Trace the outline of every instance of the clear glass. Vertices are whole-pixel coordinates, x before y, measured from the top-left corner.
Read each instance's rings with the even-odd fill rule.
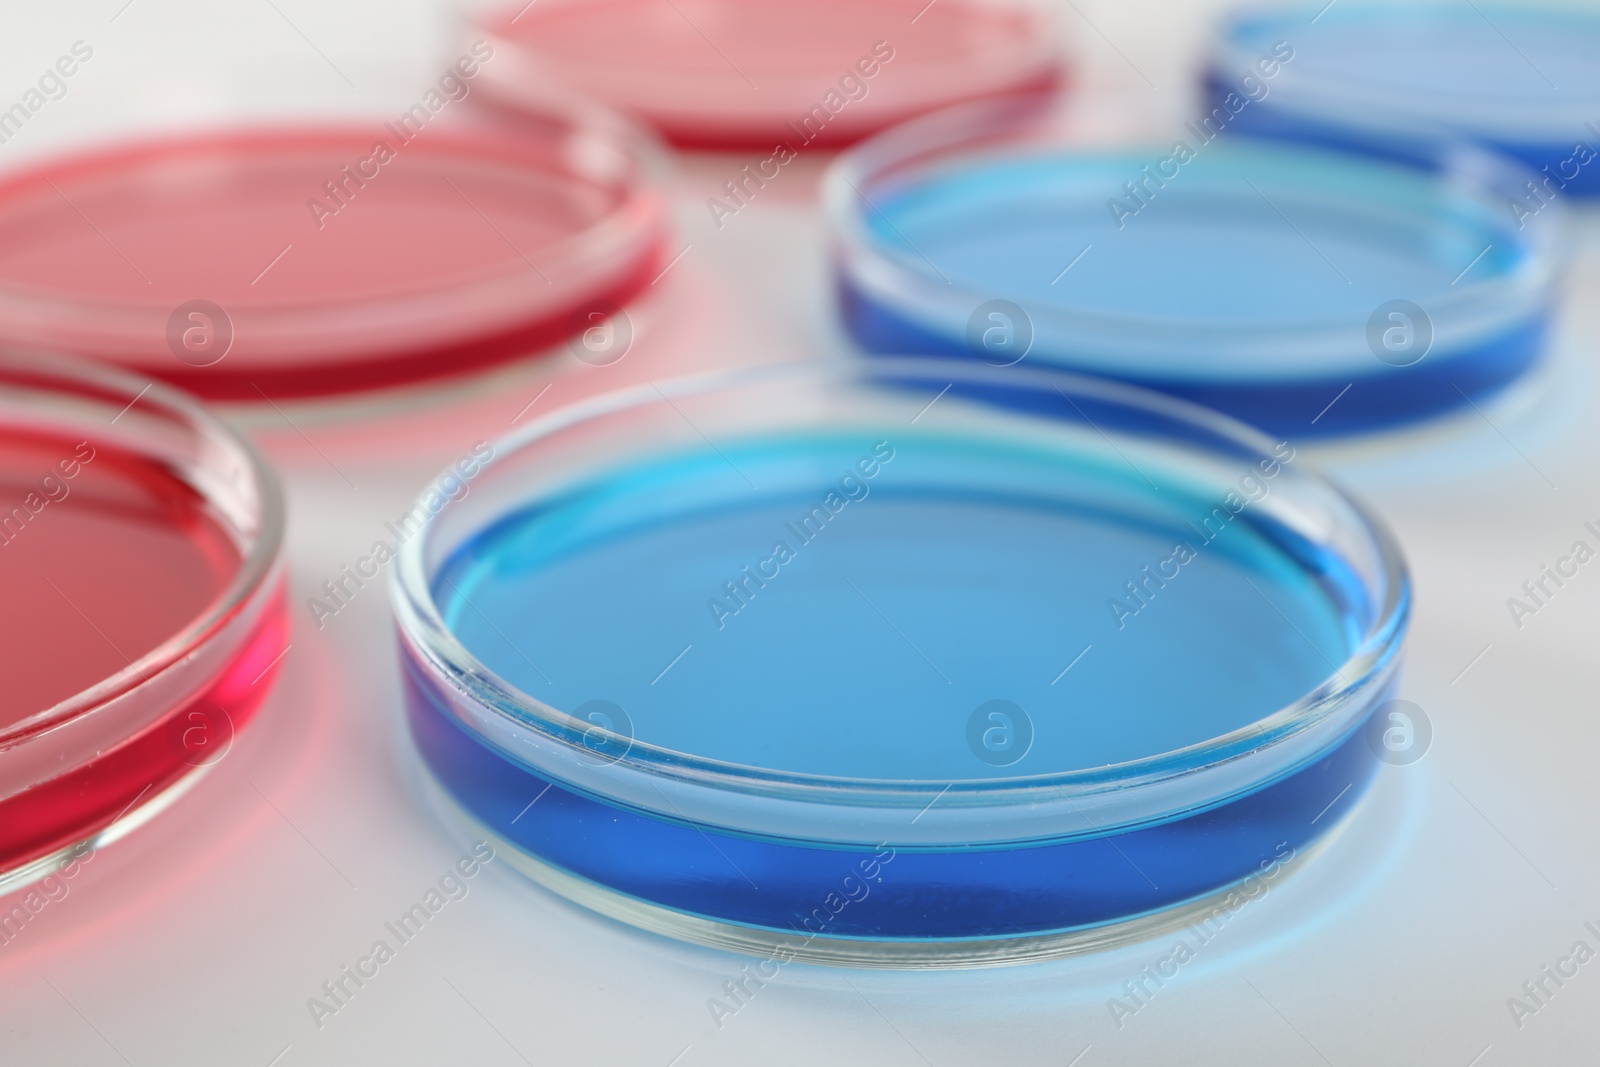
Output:
[[[1570,249],[1560,204],[1520,221],[1506,207],[1530,176],[1512,162],[1464,142],[1416,137],[1382,158],[1282,140],[1238,136],[1259,104],[1250,101],[1136,137],[1110,130],[1093,106],[1035,96],[952,109],[882,134],[841,155],[826,178],[824,194],[841,312],[851,335],[872,354],[960,355],[997,365],[1026,361],[1106,376],[1179,395],[1278,432],[1302,435],[1358,432],[1424,419],[1492,396],[1533,367],[1542,351]]]
[[[0,188],[0,343],[53,350],[123,366],[210,398],[252,401],[365,390],[451,374],[541,351],[583,328],[588,310],[610,311],[645,287],[659,270],[665,230],[663,203],[650,179],[658,148],[646,133],[595,105],[553,95],[532,99],[515,117],[460,101],[434,116],[421,105],[390,118],[184,130],[138,140],[98,144],[8,175]],[[449,84],[462,94],[473,84],[451,75]]]
[[[94,470],[125,462],[144,486],[167,481],[194,497],[195,507],[231,544],[221,591],[181,627],[94,684],[35,712],[0,722],[0,893],[44,876],[90,849],[121,836],[158,811],[225,753],[235,733],[253,717],[266,695],[287,642],[283,553],[284,505],[277,481],[253,447],[179,392],[121,372],[56,356],[0,356],[0,434],[10,441],[88,441],[99,451]],[[93,552],[93,535],[63,545],[65,522],[48,510],[78,508],[78,520],[92,519],[96,502],[66,493],[25,522],[11,510],[0,566],[20,566],[19,543]],[[151,523],[190,521],[174,511],[151,508],[146,516]],[[137,614],[141,605],[129,602],[121,611]],[[133,567],[139,553],[124,552]]]
[[[1517,202],[1530,214],[1555,195],[1590,197],[1600,194],[1600,134],[1593,125],[1600,114],[1600,80],[1594,59],[1600,51],[1600,15],[1579,4],[1452,4],[1356,0],[1325,9],[1319,4],[1241,10],[1220,23],[1203,78],[1211,105],[1220,105],[1229,92],[1262,91],[1260,58],[1287,47],[1293,57],[1277,71],[1259,105],[1240,116],[1251,133],[1288,137],[1383,153],[1446,129],[1515,157],[1534,172],[1535,188],[1521,190]]]
[[[710,0],[688,13],[640,0],[544,0],[538,5],[495,3],[476,13],[472,35],[487,38],[498,56],[483,72],[488,95],[510,107],[522,107],[552,86],[582,93],[647,122],[675,144],[697,148],[761,150],[771,157],[757,168],[767,180],[809,145],[837,146],[927,111],[996,94],[1053,88],[1067,78],[1056,22],[1044,6],[1029,0],[813,0],[805,3]],[[746,176],[747,193],[765,179]]]
[[[1361,728],[1394,685],[1411,593],[1395,542],[1359,505],[1293,460],[1293,447],[1182,401],[1071,374],[936,361],[782,367],[642,387],[557,412],[499,443],[463,492],[428,494],[392,578],[412,733],[449,820],[494,842],[534,879],[600,912],[678,937],[749,951],[868,965],[940,966],[1011,962],[1069,952],[1162,928],[1290,851],[1310,848],[1352,809],[1377,765]],[[692,702],[674,723],[627,714],[533,694],[581,658],[601,689],[632,668],[623,630],[643,604],[626,585],[593,588],[588,605],[618,624],[616,644],[548,660],[549,642],[532,643],[502,617],[494,585],[458,566],[511,517],[551,514],[555,524],[529,541],[525,570],[562,537],[588,545],[549,571],[572,574],[585,551],[672,526],[732,492],[772,500],[829,472],[834,452],[794,458],[793,441],[894,442],[856,523],[930,497],[954,501],[938,528],[959,526],[963,510],[1036,492],[1079,495],[1085,505],[1149,520],[1168,505],[1199,510],[1268,479],[1242,525],[1267,537],[1287,569],[1261,582],[1304,580],[1339,616],[1341,656],[1315,664],[1283,703],[1242,714],[1223,690],[1210,705],[1234,717],[1225,731],[1102,764],[1038,735],[1042,764],[989,759],[983,725],[955,769],[917,755],[929,735],[956,751],[965,727],[950,735],[920,717],[926,657],[863,655],[865,684],[890,684],[872,763],[894,773],[829,773],[799,760],[832,761],[851,735],[829,708],[816,708],[816,735],[741,761],[714,732],[692,750],[654,741],[697,726]],[[756,733],[793,724],[780,683],[741,685],[732,696],[714,680],[699,690],[707,718],[733,706]],[[978,644],[1002,622],[952,610],[965,586],[946,569],[924,568],[906,579],[924,587],[948,637]],[[1119,632],[1123,621],[1096,599],[1070,606],[1096,618],[1105,656],[1131,654],[1135,662],[1110,687],[1166,669]],[[587,608],[516,594],[526,621],[579,632]],[[1271,602],[1260,606],[1272,650],[1311,640]],[[1203,700],[1181,695],[1131,711],[1185,722]],[[821,624],[784,654],[806,670],[829,634]],[[674,456],[727,461],[720,475],[675,477]],[[1020,553],[1018,541],[948,559],[988,566]],[[595,510],[564,518],[563,506],[601,483],[612,486]],[[674,635],[653,670],[693,672]],[[1036,683],[1042,693],[1076,669],[1072,647]],[[671,578],[690,563],[657,555],[638,574]],[[516,649],[513,655],[483,645],[480,618]],[[1263,593],[1234,577],[1226,596],[1234,604]],[[1133,572],[1088,575],[1113,593]],[[835,911],[842,891],[874,902]],[[1242,649],[1224,625],[1221,658]],[[712,657],[721,634],[693,638]],[[756,475],[748,487],[727,468]]]

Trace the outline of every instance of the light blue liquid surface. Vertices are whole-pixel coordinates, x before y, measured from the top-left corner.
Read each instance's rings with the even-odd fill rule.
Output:
[[[1306,548],[1290,549],[1256,502],[1224,522],[1223,490],[1199,491],[1169,474],[1146,468],[1160,494],[1122,459],[1015,450],[967,440],[897,432],[871,478],[858,473],[881,436],[777,438],[662,458],[573,488],[552,501],[509,516],[457,550],[434,583],[446,622],[471,652],[499,675],[540,700],[570,712],[595,699],[622,706],[639,741],[700,756],[785,771],[867,778],[942,780],[1040,774],[1114,763],[1182,748],[1249,724],[1311,690],[1344,661],[1362,621],[1352,617],[1360,598]],[[1010,700],[1032,720],[1034,739],[1026,755],[1009,767],[994,767],[970,749],[967,722],[979,704]],[[1143,607],[1123,587],[1171,557],[1179,541],[1195,552],[1162,587],[1149,581]],[[748,580],[741,605],[724,588],[770,559],[780,541],[794,553],[761,587]],[[797,533],[814,504],[830,517],[811,522],[809,543]],[[1118,597],[1139,613],[1118,618],[1108,602]]]
[[[974,318],[990,301],[1012,302],[1023,312],[1002,358],[1081,369],[1169,392],[1291,437],[1356,432],[1428,417],[1490,396],[1524,374],[1542,351],[1549,307],[1508,298],[1532,282],[1548,252],[1519,230],[1504,198],[1438,168],[1456,158],[1399,161],[1236,135],[1240,128],[1264,122],[1270,97],[1224,122],[1220,133],[1191,122],[1168,144],[1104,154],[1053,148],[989,152],[909,168],[876,186],[860,219],[867,241],[920,283],[916,300],[841,270],[838,290],[845,326],[869,353],[984,357]],[[1420,354],[1403,365],[1377,354],[1384,307],[1408,303]]]
[[[1594,125],[1600,110],[1600,12],[1577,5],[1493,4],[1449,0],[1436,3],[1344,3],[1316,11],[1317,4],[1246,14],[1228,27],[1229,58],[1215,62],[1205,77],[1212,107],[1232,92],[1260,100],[1240,113],[1234,129],[1386,155],[1414,147],[1417,130],[1429,137],[1444,127],[1526,163],[1534,180],[1571,198],[1600,195],[1600,132]],[[1256,60],[1293,39],[1293,56],[1266,82],[1256,75]],[[1537,209],[1534,191],[1519,188],[1510,194]],[[1315,33],[1302,32],[1312,14],[1317,14]]]
[[[1406,4],[1356,5],[1318,20],[1318,32],[1297,35],[1294,58],[1282,68],[1284,79],[1331,77],[1394,93],[1401,100],[1412,94],[1462,98],[1464,117],[1472,99],[1485,97],[1535,108],[1600,97],[1600,22],[1593,11],[1540,10],[1538,5],[1475,4],[1458,0],[1430,5]],[[1252,42],[1264,50],[1272,43],[1265,33]]]
[[[1330,197],[1327,158],[1206,144],[1191,134],[1185,138],[1198,154],[1188,164],[1167,163],[1168,180],[1149,179],[1171,150],[1103,157],[1061,154],[996,158],[924,176],[899,191],[878,193],[865,219],[877,242],[900,251],[915,270],[929,264],[961,289],[1017,302],[1028,309],[1142,316],[1239,327],[1347,324],[1360,329],[1377,305],[1401,297],[1428,306],[1450,292],[1462,269],[1488,247],[1473,268],[1473,281],[1507,275],[1526,257],[1521,243],[1501,239],[1509,221],[1465,200],[1450,201],[1430,176],[1363,161],[1342,163],[1337,194]],[[1363,349],[1351,352],[1351,364],[1367,371],[1373,357]],[[1229,369],[1211,354],[1203,373],[1220,375]],[[1128,212],[1111,212],[1111,199]]]

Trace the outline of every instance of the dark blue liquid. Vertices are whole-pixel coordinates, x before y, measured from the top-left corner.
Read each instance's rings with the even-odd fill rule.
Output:
[[[1009,777],[1091,767],[1167,752],[1249,724],[1315,687],[1346,657],[1370,607],[1337,562],[1250,510],[1220,520],[1210,494],[1159,472],[1160,494],[1122,463],[907,433],[893,439],[786,438],[659,460],[573,489],[554,502],[512,515],[465,544],[442,568],[434,587],[448,625],[488,668],[548,703],[571,711],[600,698],[624,708],[638,740],[704,757],[805,774],[929,782]],[[1203,813],[1173,812],[1162,824],[1103,838],[1029,843],[1026,847],[867,850],[686,825],[577,791],[547,780],[468,733],[437,703],[431,679],[411,664],[408,688],[411,723],[426,764],[460,805],[502,837],[551,864],[636,898],[704,917],[786,931],[802,925],[847,876],[879,878],[857,902],[825,914],[827,936],[946,939],[1057,931],[1141,914],[1224,887],[1319,834],[1360,794],[1372,759],[1358,734],[1276,783]],[[967,721],[981,703],[1011,700],[1032,723],[1032,746],[1011,766],[995,766],[971,746]],[[781,543],[793,556],[738,602],[723,587]],[[1182,542],[1194,551],[1170,581],[1146,585],[1142,605],[1123,589]],[[707,609],[710,598],[740,609],[733,615]]]

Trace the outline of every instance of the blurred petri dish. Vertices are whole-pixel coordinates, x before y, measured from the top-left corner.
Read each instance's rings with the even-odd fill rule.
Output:
[[[495,50],[495,61],[483,68],[485,90],[507,104],[552,84],[574,88],[651,124],[672,142],[689,147],[771,149],[780,144],[797,153],[812,144],[837,145],[932,109],[995,94],[1053,87],[1064,78],[1064,62],[1053,25],[1039,5],[1020,0],[825,0],[811,3],[722,0],[546,0],[536,5],[513,4],[496,9],[478,24]]]
[[[58,357],[47,359],[0,357],[0,598],[9,606],[0,622],[0,663],[7,683],[0,695],[0,893],[45,876],[133,828],[169,803],[201,772],[220,761],[268,692],[287,640],[284,609],[283,504],[276,481],[252,448],[180,393],[113,370]]]
[[[1187,123],[1166,137],[1131,145],[1081,141],[1074,116],[1046,99],[989,102],[927,117],[863,143],[839,157],[824,184],[841,312],[849,332],[869,353],[964,355],[999,367],[1027,361],[1112,377],[1194,400],[1274,431],[1296,436],[1360,432],[1419,420],[1488,398],[1524,374],[1541,355],[1569,249],[1561,206],[1518,221],[1505,208],[1528,174],[1509,160],[1463,142],[1418,140],[1405,158],[1383,159],[1267,138],[1233,137],[1225,124]]]
[[[1600,192],[1600,13],[1568,6],[1515,6],[1447,0],[1429,3],[1345,3],[1324,9],[1318,4],[1239,12],[1221,25],[1207,66],[1206,85],[1213,106],[1253,97],[1252,105],[1239,113],[1239,129],[1386,153],[1415,136],[1447,129],[1519,159],[1533,171],[1534,186],[1522,189],[1516,203],[1532,213],[1557,194],[1586,197]]]
[[[585,108],[552,105],[510,124],[452,113],[431,118],[422,104],[389,122],[289,129],[212,131],[117,147],[47,164],[0,181],[0,344],[69,352],[162,378],[208,398],[253,400],[369,389],[461,371],[538,351],[572,333],[584,309],[619,306],[652,279],[663,231],[662,203],[641,169],[648,144],[621,121]]]
[[[1079,376],[945,360],[778,367],[636,389],[558,412],[497,445],[469,495],[439,506],[401,553],[393,579],[410,727],[443,818],[541,884],[603,914],[678,938],[769,956],[872,966],[959,966],[1017,962],[1096,948],[1189,922],[1295,865],[1353,810],[1379,764],[1364,728],[1394,684],[1411,593],[1394,541],[1360,507],[1305,468],[1292,446],[1179,400]]]

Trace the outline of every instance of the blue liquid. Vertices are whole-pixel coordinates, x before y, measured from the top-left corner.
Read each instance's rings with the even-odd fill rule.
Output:
[[[1509,214],[1463,198],[1447,198],[1426,173],[1359,160],[1332,164],[1320,154],[1293,161],[1284,153],[1208,145],[1189,135],[1198,154],[1141,204],[1122,189],[1170,153],[1117,156],[1016,156],[950,167],[873,194],[873,208],[863,215],[872,242],[963,292],[1014,302],[1031,316],[1036,335],[1027,360],[1093,371],[1195,400],[1267,428],[1295,434],[1347,432],[1424,417],[1485,396],[1520,376],[1538,356],[1546,327],[1542,312],[1434,348],[1412,367],[1391,367],[1368,349],[1365,326],[1377,307],[1398,298],[1435,309],[1452,295],[1463,267],[1473,263],[1472,281],[1507,279],[1526,269],[1529,253]],[[974,355],[968,336],[861,291],[843,274],[838,287],[847,328],[867,350],[885,354]],[[1079,330],[1047,323],[1097,315],[1130,316],[1129,339],[1160,325],[1170,337],[1189,335],[1192,359],[1158,363],[1141,355],[1095,349]],[[1348,352],[1310,368],[1295,367],[1299,331],[1328,329],[1348,340]],[[1274,363],[1240,356],[1254,334],[1282,330],[1282,356]],[[1339,200],[1324,191],[1330,172],[1341,176]],[[1138,211],[1113,219],[1109,198]],[[1319,192],[1296,189],[1314,177]]]
[[[1316,687],[1346,658],[1371,609],[1343,567],[1248,507],[1225,523],[1210,510],[1221,498],[1156,471],[1160,495],[1123,463],[905,432],[874,452],[874,439],[780,438],[658,460],[576,487],[550,503],[513,514],[466,543],[441,567],[434,591],[448,625],[485,666],[541,700],[570,711],[599,698],[624,708],[637,740],[710,758],[780,770],[849,777],[945,782],[1083,769],[1170,751],[1249,724]],[[1307,766],[1243,799],[1114,837],[1032,843],[1020,848],[900,850],[868,898],[828,918],[826,936],[948,939],[1058,931],[1139,915],[1225,886],[1326,829],[1359,794],[1373,767],[1362,738],[1354,735]],[[697,915],[789,932],[874,851],[689,826],[556,785],[531,809],[547,780],[467,733],[437,702],[425,673],[408,664],[409,713],[422,755],[442,785],[481,823],[545,861],[634,897]],[[967,722],[981,703],[1011,700],[1032,723],[1032,746],[1012,765],[996,766],[971,746]],[[1131,616],[1109,608],[1124,586],[1184,542],[1194,555]],[[773,555],[781,541],[793,554],[730,615],[706,607],[712,597],[734,606],[723,585]],[[844,486],[857,497],[803,530],[800,521],[866,459],[877,470]],[[1310,821],[1347,786],[1353,786],[1316,825]]]
[[[1330,93],[1318,102],[1322,117],[1346,126],[1343,137],[1331,129],[1317,137],[1318,122],[1270,93],[1240,113],[1235,128],[1255,133],[1283,134],[1359,148],[1363,129],[1380,145],[1401,128],[1436,122],[1523,161],[1536,172],[1547,166],[1564,183],[1563,194],[1584,197],[1600,195],[1600,133],[1585,123],[1600,120],[1600,108],[1583,108],[1600,102],[1600,19],[1590,12],[1566,12],[1458,3],[1420,6],[1351,7],[1327,12],[1308,33],[1300,15],[1247,18],[1235,24],[1231,37],[1242,55],[1268,55],[1274,42],[1292,36],[1295,53],[1277,78],[1309,95],[1325,85]],[[1213,70],[1207,80],[1213,104],[1238,87],[1243,67]],[[1350,102],[1341,107],[1335,94],[1352,92],[1384,99],[1390,106],[1374,109]],[[1585,163],[1573,156],[1575,145],[1586,144],[1594,154]],[[1484,103],[1511,121],[1486,120]],[[1552,117],[1575,108],[1579,111],[1570,121]]]

